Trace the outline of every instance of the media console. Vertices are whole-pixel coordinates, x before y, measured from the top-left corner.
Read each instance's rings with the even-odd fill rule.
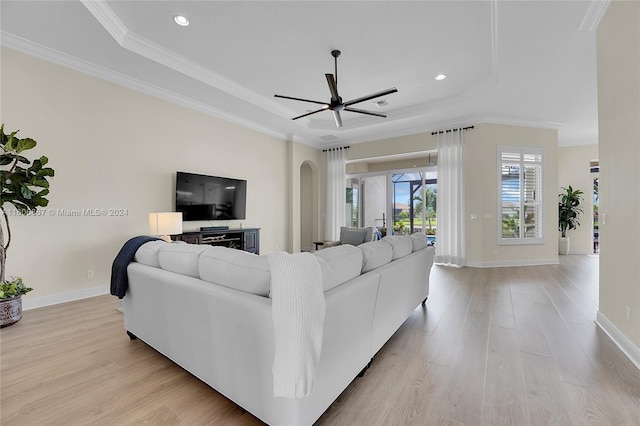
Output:
[[[259,240],[260,228],[241,228],[237,229],[220,229],[205,231],[186,232],[182,234],[172,236],[173,241],[182,241],[193,244],[206,244],[214,246],[221,246],[234,248],[256,254],[259,254],[260,241]]]

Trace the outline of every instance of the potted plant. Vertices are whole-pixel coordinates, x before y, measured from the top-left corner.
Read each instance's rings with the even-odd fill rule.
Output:
[[[563,187],[564,192],[559,195],[559,218],[558,229],[562,235],[559,239],[559,254],[569,254],[570,241],[566,234],[568,230],[576,229],[580,224],[579,217],[582,212],[581,201],[583,192],[578,189],[574,190],[570,184],[567,188]]]
[[[24,151],[30,150],[36,146],[37,142],[30,138],[16,138],[17,131],[5,135],[4,124],[0,128],[0,179],[1,184],[0,200],[0,300],[3,304],[0,315],[5,315],[5,302],[14,301],[6,306],[18,304],[20,308],[7,308],[11,312],[18,313],[18,318],[6,325],[16,323],[21,317],[21,296],[32,289],[25,286],[21,278],[5,279],[7,252],[10,246],[12,237],[9,220],[9,215],[5,209],[5,205],[10,204],[16,209],[10,215],[26,215],[36,211],[40,207],[48,206],[48,201],[45,197],[49,194],[49,178],[54,176],[54,170],[45,166],[48,162],[48,157],[42,156],[32,162],[23,156]],[[0,321],[4,327],[4,316],[1,316]]]
[[[0,282],[0,328],[2,328],[13,324],[20,320],[22,316],[22,309],[21,296],[32,290],[33,289],[28,287],[22,282],[22,278],[18,277],[15,278],[11,277],[11,279]]]

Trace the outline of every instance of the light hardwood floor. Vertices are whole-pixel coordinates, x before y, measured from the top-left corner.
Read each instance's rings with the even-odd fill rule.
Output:
[[[317,422],[323,425],[393,425],[400,424],[533,425],[640,424],[640,371],[594,326],[598,297],[598,258],[586,256],[561,256],[561,265],[484,269],[434,267],[431,277],[431,294],[426,308],[420,306],[381,350],[364,376],[356,379]],[[122,315],[116,311],[118,300],[110,295],[29,311],[19,323],[0,331],[1,379],[0,421],[1,425],[185,424],[260,424],[258,420],[138,340],[130,341],[124,332]]]

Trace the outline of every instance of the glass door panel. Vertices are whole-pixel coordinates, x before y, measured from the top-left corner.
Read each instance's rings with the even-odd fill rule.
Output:
[[[355,228],[359,227],[360,219],[359,205],[360,203],[360,180],[357,178],[347,178],[346,193],[346,213],[345,211],[346,226]]]
[[[377,227],[384,233],[386,231],[387,221],[386,213],[387,211],[387,183],[385,174],[375,176],[366,176],[361,178],[361,190],[362,194],[361,205],[362,209],[361,218],[361,227]]]

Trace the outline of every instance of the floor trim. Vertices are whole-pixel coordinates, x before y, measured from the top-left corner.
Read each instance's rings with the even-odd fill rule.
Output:
[[[598,327],[607,334],[610,338],[631,361],[640,371],[640,349],[619,330],[605,315],[598,310],[595,323]]]
[[[84,289],[58,294],[27,299],[23,298],[23,311],[49,306],[92,297],[109,294],[110,290],[109,286],[99,286],[101,287],[96,287]]]

